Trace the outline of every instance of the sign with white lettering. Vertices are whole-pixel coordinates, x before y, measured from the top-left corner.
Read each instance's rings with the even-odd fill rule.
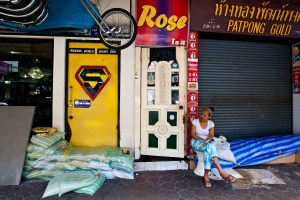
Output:
[[[188,43],[188,49],[187,53],[188,63],[188,97],[187,101],[188,107],[187,111],[188,113],[188,121],[187,119],[188,125],[188,133],[192,132],[191,131],[192,123],[191,125],[192,120],[198,118],[198,32],[196,31],[191,31],[189,32]],[[193,150],[190,145],[190,140],[192,139],[190,134],[188,134],[187,139],[187,156],[190,157],[194,154],[195,154]]]
[[[137,24],[138,28],[137,32],[136,45],[139,46],[187,46],[188,22],[188,0],[163,0],[165,1],[157,0],[137,0]]]
[[[102,48],[104,49],[97,49],[97,54],[118,54],[118,51],[114,49],[108,49]]]
[[[91,105],[91,101],[89,100],[81,100],[78,99],[74,100],[74,108],[89,108]]]
[[[300,66],[296,67],[293,67],[292,74],[292,80],[293,84],[300,84]]]
[[[69,53],[82,54],[95,54],[95,49],[93,48],[70,48],[69,51]]]
[[[254,1],[234,0],[191,0],[190,22],[191,30],[194,30],[204,32],[214,32],[238,34],[257,35],[279,37],[300,38],[300,31],[299,27],[300,17],[300,4],[284,1],[272,1],[258,0]]]

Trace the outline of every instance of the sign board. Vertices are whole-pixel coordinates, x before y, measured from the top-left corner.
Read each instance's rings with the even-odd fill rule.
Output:
[[[74,108],[89,108],[91,105],[91,100],[83,100],[75,99],[74,102]]]
[[[187,46],[188,23],[188,0],[137,0],[137,24],[138,28],[137,32],[136,45],[139,46]]]
[[[292,79],[293,93],[296,94],[300,94],[300,43],[297,43],[292,45]]]
[[[299,24],[300,20],[300,4],[284,1],[272,1],[258,0],[254,1],[236,0],[191,0],[190,25],[191,30],[195,30],[203,32],[212,32],[225,33],[249,35],[270,36],[277,37],[300,38],[300,28]]]
[[[188,107],[188,134],[187,140],[188,138],[187,145],[187,156],[190,157],[193,153],[193,151],[190,145],[191,135],[190,136],[191,128],[192,124],[191,123],[192,120],[198,118],[198,33],[195,31],[191,31],[189,32],[188,43],[188,49],[187,53],[188,63],[188,101],[187,99]]]

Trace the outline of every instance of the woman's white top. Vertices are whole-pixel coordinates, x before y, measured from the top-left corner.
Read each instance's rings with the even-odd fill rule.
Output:
[[[214,127],[214,123],[210,120],[208,120],[208,123],[206,128],[204,129],[202,128],[200,124],[199,119],[194,119],[192,122],[193,126],[194,124],[196,128],[196,135],[204,139],[204,140],[208,138],[210,128],[213,128]]]

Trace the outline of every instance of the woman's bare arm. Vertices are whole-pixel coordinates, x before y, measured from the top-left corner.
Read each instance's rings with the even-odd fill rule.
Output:
[[[192,125],[191,130],[191,134],[192,138],[193,138],[197,140],[204,140],[202,138],[196,135],[196,126],[194,125]]]

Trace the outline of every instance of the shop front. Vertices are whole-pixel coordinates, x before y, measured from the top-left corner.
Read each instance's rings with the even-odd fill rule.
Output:
[[[271,1],[259,1],[253,2],[237,0],[225,1],[197,1],[192,0],[190,12],[190,31],[198,36],[193,41],[196,45],[188,49],[196,54],[194,62],[189,62],[189,72],[196,72],[197,81],[194,81],[198,89],[193,95],[197,95],[197,111],[190,116],[197,117],[197,113],[202,107],[211,106],[215,108],[214,117],[216,136],[222,135],[229,139],[237,139],[299,133],[300,128],[298,123],[300,111],[299,106],[299,95],[293,90],[292,75],[293,66],[292,57],[292,47],[299,37],[298,33],[299,13],[299,6],[294,3]],[[190,103],[188,108],[193,108],[194,103]]]
[[[214,117],[217,136],[222,135],[230,140],[235,139],[297,133],[300,129],[297,123],[300,117],[299,102],[298,64],[299,52],[297,41],[299,33],[297,27],[299,16],[297,4],[272,1],[268,2],[260,1],[254,3],[237,0],[223,1],[167,1],[168,6],[164,6],[160,1],[102,1],[101,8],[121,7],[136,14],[138,32],[135,44],[123,50],[111,50],[104,46],[97,37],[86,34],[69,36],[62,34],[39,35],[31,33],[1,34],[1,60],[0,64],[1,90],[0,103],[11,105],[36,105],[41,107],[36,114],[40,117],[40,122],[36,121],[35,126],[52,126],[68,133],[72,143],[81,146],[116,146],[133,148],[136,160],[142,155],[182,158],[190,153],[189,146],[189,132],[190,120],[197,117],[202,107],[211,106],[215,108]],[[8,47],[16,46],[14,54]],[[20,52],[26,52],[22,57]],[[19,61],[16,67],[14,61]],[[92,127],[93,131],[86,132]]]
[[[0,95],[1,105],[15,106],[20,105],[37,106],[33,126],[56,127],[59,131],[66,132],[73,145],[91,147],[98,146],[125,147],[134,147],[134,70],[135,53],[134,44],[121,51],[110,49],[103,44],[95,34],[95,22],[78,0],[73,2],[74,10],[66,9],[63,16],[56,12],[52,12],[49,14],[57,14],[66,20],[60,23],[68,23],[69,14],[76,11],[77,16],[81,16],[80,22],[86,22],[81,24],[64,25],[67,29],[58,28],[50,30],[36,31],[45,27],[45,23],[37,28],[30,26],[20,30],[13,27],[2,27],[0,38],[1,42]],[[134,4],[129,0],[123,1],[94,1],[98,7],[100,12],[117,7],[134,13]],[[55,19],[53,15],[49,15],[44,22]],[[62,24],[55,23],[56,27]],[[81,27],[75,30],[75,26]]]

